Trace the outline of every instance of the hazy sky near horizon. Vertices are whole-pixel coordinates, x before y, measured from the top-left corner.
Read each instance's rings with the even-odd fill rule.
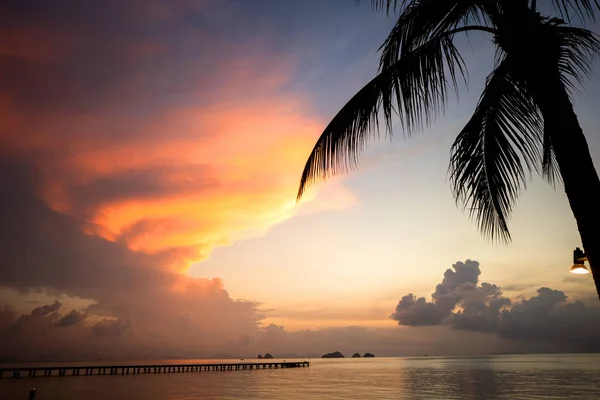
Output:
[[[113,0],[104,2],[74,1],[3,2],[0,8],[0,177],[4,189],[0,195],[2,257],[0,276],[0,324],[0,353],[9,358],[57,358],[62,354],[177,355],[253,354],[259,351],[306,354],[338,350],[389,354],[452,354],[512,350],[598,350],[595,339],[600,332],[600,311],[591,276],[568,275],[573,249],[581,243],[563,188],[554,189],[534,174],[510,221],[512,244],[495,246],[480,236],[474,223],[454,203],[447,178],[450,145],[472,112],[494,59],[488,36],[474,34],[458,39],[469,67],[469,86],[436,123],[414,138],[375,142],[364,157],[359,170],[315,186],[298,206],[294,201],[300,174],[311,147],[335,112],[377,71],[377,51],[395,20],[371,9],[367,1],[357,5],[351,0],[171,0]],[[574,102],[596,165],[600,163],[599,117],[600,63]],[[551,324],[572,327],[548,335],[541,327]]]

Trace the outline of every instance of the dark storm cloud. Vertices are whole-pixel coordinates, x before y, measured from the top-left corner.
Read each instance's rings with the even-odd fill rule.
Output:
[[[0,289],[15,289],[22,299],[31,291],[46,297],[50,294],[92,305],[71,312],[53,303],[20,315],[9,309],[0,312],[0,324],[7,327],[0,334],[0,355],[4,357],[68,357],[90,351],[129,357],[152,351],[157,356],[195,352],[198,356],[233,343],[244,343],[259,330],[258,323],[263,318],[253,302],[233,301],[219,279],[192,278],[181,273],[191,264],[203,258],[232,232],[272,225],[274,207],[256,194],[280,196],[282,168],[271,179],[272,159],[231,167],[238,153],[247,156],[245,145],[229,147],[228,142],[246,143],[248,132],[260,132],[266,140],[261,154],[274,154],[287,166],[289,141],[281,135],[279,125],[299,125],[298,132],[290,132],[290,137],[310,138],[304,123],[319,125],[298,108],[302,101],[281,89],[290,74],[290,55],[271,54],[262,37],[246,27],[255,23],[244,13],[231,13],[228,2],[209,0],[107,0],[42,0],[34,2],[0,2],[0,186]],[[194,209],[199,204],[218,207],[219,219],[208,215],[216,209]],[[275,118],[277,127],[269,133],[270,118]],[[230,180],[221,188],[216,177]],[[218,170],[213,175],[206,163]]]
[[[208,166],[172,165],[152,166],[126,171],[119,171],[112,174],[103,175],[82,183],[69,185],[66,191],[72,203],[73,208],[79,210],[90,210],[103,205],[125,200],[134,199],[147,200],[158,199],[168,196],[181,196],[201,193],[219,187],[218,179],[211,178],[212,173]]]
[[[596,351],[600,350],[600,344],[597,339],[600,334],[600,307],[587,305],[580,301],[567,302],[567,297],[564,292],[547,288],[540,288],[535,296],[517,303],[509,310],[503,310],[497,319],[497,331],[503,338],[525,340],[543,340],[566,343],[572,343],[576,346]]]
[[[71,310],[70,312],[59,319],[56,325],[60,327],[67,327],[75,325],[83,322],[87,318],[88,314],[75,310]]]
[[[438,325],[448,314],[443,312],[433,302],[429,302],[423,297],[418,298],[412,294],[407,295],[402,297],[394,312],[391,316],[391,318],[397,321],[402,325],[415,326],[425,326]]]
[[[18,318],[15,318],[16,314],[7,307],[4,310],[5,315],[4,324],[0,323],[0,326],[9,326],[14,330],[29,330],[33,326],[39,326],[39,321],[52,324],[58,327],[67,327],[75,325],[84,321],[88,315],[79,311],[73,309],[68,313],[63,315],[59,313],[64,305],[56,299],[53,303],[40,306],[35,308],[28,314],[22,315]]]
[[[511,305],[511,300],[507,298],[503,297],[501,289],[495,285],[483,282],[479,287],[474,287],[467,293],[465,293],[459,303],[461,310],[454,313],[450,314],[449,322],[453,328],[467,330],[485,332],[495,332],[497,329],[497,321],[500,315],[501,311],[505,311],[504,308]]]
[[[122,335],[127,329],[127,325],[119,320],[111,320],[103,319],[91,327],[92,334],[96,336],[118,337]]]
[[[417,326],[437,325],[450,315],[452,311],[456,306],[464,297],[466,292],[472,291],[477,283],[480,274],[479,263],[475,261],[468,260],[464,263],[459,261],[451,267],[454,269],[447,269],[441,283],[437,285],[436,290],[432,295],[433,301],[429,302],[423,297],[418,298],[411,293],[403,297],[400,301],[391,317],[402,325]]]
[[[255,333],[260,317],[254,303],[232,301],[219,280],[198,279],[180,275],[168,270],[169,262],[178,257],[175,253],[190,251],[186,249],[176,249],[151,255],[135,252],[120,244],[83,233],[75,219],[50,210],[36,195],[37,171],[20,159],[0,157],[0,185],[7,189],[0,192],[0,238],[2,258],[0,262],[0,287],[17,289],[23,291],[45,289],[95,301],[87,310],[61,313],[61,302],[39,306],[11,323],[15,314],[6,308],[0,316],[0,322],[10,327],[0,338],[0,353],[8,355],[23,352],[23,357],[69,348],[69,354],[78,349],[100,349],[104,339],[121,338],[120,346],[146,348],[170,341],[178,351],[195,346],[199,349],[221,346],[242,332]],[[111,317],[91,325],[85,323],[91,313]],[[124,337],[123,332],[132,331],[134,336]],[[70,333],[62,333],[67,327]]]
[[[117,103],[142,99],[152,93],[141,89],[155,80],[149,78],[157,69],[166,68],[175,73],[173,65],[168,65],[162,53],[169,50],[164,47],[160,31],[183,21],[175,15],[187,13],[190,20],[196,13],[191,1],[184,9],[181,2],[169,2],[167,7],[157,1],[151,0],[141,3],[133,0],[85,1],[59,1],[41,0],[34,2],[1,2],[0,7],[0,36],[4,38],[5,48],[0,57],[0,92],[8,94],[15,107],[23,111],[32,110],[36,112],[88,111],[93,108],[113,106]],[[160,101],[160,98],[149,97],[143,104],[147,107],[151,101]],[[154,82],[153,88],[166,84],[164,80]],[[206,1],[197,1],[198,6]]]
[[[57,213],[47,207],[40,199],[36,193],[38,178],[36,171],[22,162],[6,157],[0,160],[0,185],[9,190],[3,190],[0,194],[0,220],[5,221],[0,226],[0,238],[2,242],[3,258],[0,267],[0,285],[20,289],[29,289],[39,287],[47,287],[87,298],[96,298],[99,294],[97,289],[110,287],[114,291],[111,296],[122,297],[130,290],[148,285],[153,286],[160,281],[168,282],[168,278],[156,268],[157,260],[149,256],[132,252],[126,248],[97,237],[84,234],[74,219]]]
[[[500,343],[494,338],[474,332],[467,333],[454,331],[444,327],[417,328],[413,330],[399,329],[372,329],[360,327],[344,327],[288,332],[283,326],[271,325],[259,330],[243,333],[229,339],[222,346],[207,348],[203,345],[203,337],[198,335],[193,343],[181,348],[173,339],[150,342],[124,322],[104,319],[91,326],[80,322],[62,327],[58,322],[64,319],[67,314],[54,313],[46,316],[33,316],[29,314],[19,317],[8,308],[0,312],[0,360],[8,361],[81,360],[119,358],[154,358],[166,355],[190,358],[201,357],[252,357],[269,352],[276,357],[318,357],[322,354],[337,350],[347,355],[357,352],[372,352],[379,356],[423,355],[423,353],[452,355],[465,354],[486,354],[491,350],[519,349],[512,347],[503,347],[507,343]]]
[[[120,86],[128,83],[135,70],[128,63],[122,47],[115,39],[115,33],[125,28],[125,22],[131,13],[125,5],[120,7],[114,2],[107,2],[107,7],[93,7],[89,2],[65,1],[55,2],[41,1],[36,3],[14,2],[2,2],[0,9],[1,36],[11,38],[15,46],[28,46],[21,50],[13,48],[12,52],[0,58],[0,86],[3,92],[9,92],[15,106],[21,110],[54,111],[58,109],[85,110],[104,102],[115,94]],[[17,36],[22,32],[27,27],[32,34],[17,41]],[[54,50],[59,54],[44,54],[45,47]],[[74,48],[78,51],[65,51]]]
[[[91,0],[39,0],[34,2],[0,1],[0,93],[7,98],[13,109],[40,116],[73,113],[80,115],[101,110],[106,113],[149,116],[167,106],[184,105],[210,105],[238,74],[239,70],[223,68],[239,50],[239,45],[250,37],[248,31],[257,29],[256,21],[247,17],[246,11],[251,11],[256,6],[234,5],[216,0],[172,0],[109,0],[100,2]],[[116,139],[131,132],[115,129],[103,132],[104,137]]]
[[[538,341],[558,344],[563,351],[596,351],[600,349],[597,338],[600,333],[600,310],[597,300],[588,304],[581,301],[569,302],[565,292],[543,287],[537,290],[537,295],[527,299],[513,301],[503,296],[501,288],[496,285],[484,282],[477,284],[480,271],[478,262],[469,260],[464,263],[453,264],[454,271],[447,270],[441,283],[433,294],[431,303],[422,297],[418,299],[411,294],[403,297],[391,317],[401,325],[411,326],[434,325],[445,325],[457,330],[496,334],[500,337],[506,339],[531,342]]]
[[[45,316],[58,311],[62,306],[63,305],[59,301],[55,301],[54,303],[47,305],[43,305],[34,309],[31,311],[31,315],[36,316]]]
[[[8,306],[3,306],[1,307],[0,308],[0,329],[4,329],[11,325],[17,320],[18,316],[18,314]]]
[[[436,304],[444,310],[452,310],[458,301],[462,298],[462,294],[465,290],[469,290],[472,286],[477,284],[480,273],[479,262],[468,260],[464,263],[458,262],[452,266],[453,270],[448,268],[445,273],[442,282],[436,286],[436,290],[432,295]]]

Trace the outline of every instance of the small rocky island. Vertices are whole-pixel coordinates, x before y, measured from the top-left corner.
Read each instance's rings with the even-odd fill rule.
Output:
[[[364,354],[363,357],[364,358],[370,357],[371,358],[375,357],[374,354],[370,353],[369,354],[368,352]]]
[[[328,353],[321,356],[321,358],[345,358],[345,356],[338,351],[332,353]]]
[[[352,358],[361,358],[361,355],[358,353],[354,353],[352,356]]]
[[[257,359],[271,359],[275,358],[269,353],[267,353],[263,356],[260,354],[258,354]]]

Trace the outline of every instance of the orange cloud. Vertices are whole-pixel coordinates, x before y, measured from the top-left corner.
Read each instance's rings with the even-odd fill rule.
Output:
[[[45,197],[55,209],[68,213],[76,213],[89,204],[78,204],[72,199],[78,193],[70,191],[75,185],[85,190],[99,180],[116,181],[117,177],[132,171],[147,171],[156,192],[139,191],[126,197],[108,198],[104,201],[91,204],[86,211],[88,220],[103,229],[104,236],[114,241],[121,237],[135,250],[153,252],[172,247],[204,247],[204,257],[212,247],[250,231],[260,231],[295,214],[297,210],[294,196],[303,160],[321,127],[320,122],[298,113],[302,102],[275,95],[272,101],[258,104],[244,105],[244,98],[234,105],[176,113],[153,129],[162,130],[168,139],[168,126],[178,126],[180,137],[167,141],[157,132],[150,133],[149,137],[159,137],[156,144],[149,141],[140,146],[136,143],[118,142],[112,147],[100,149],[77,149],[74,155],[66,158],[58,173],[49,168]],[[126,236],[136,225],[146,221],[153,221],[144,225],[146,229],[133,235]],[[334,190],[333,197],[341,203],[351,194]],[[197,132],[211,132],[208,136],[194,138]],[[203,113],[209,114],[210,118],[196,118]],[[337,205],[327,204],[326,209]]]
[[[293,74],[293,60],[272,53],[256,39],[218,43],[207,31],[180,21],[199,11],[196,5],[213,6],[217,1],[173,2],[165,9],[162,1],[124,1],[102,2],[103,15],[111,16],[109,27],[105,18],[96,18],[83,3],[75,2],[66,7],[38,1],[32,10],[0,3],[0,17],[11,16],[7,29],[29,33],[19,41],[5,41],[0,30],[0,160],[0,183],[7,189],[0,192],[0,238],[7,249],[0,271],[0,289],[11,288],[20,293],[35,290],[46,297],[64,294],[81,304],[81,309],[41,315],[46,306],[22,318],[0,311],[0,352],[6,356],[56,359],[65,355],[96,358],[94,353],[133,357],[173,354],[205,356],[221,351],[257,353],[250,343],[261,337],[260,322],[264,317],[256,303],[231,299],[220,279],[195,278],[184,274],[192,263],[208,258],[213,248],[262,234],[272,226],[307,209],[294,203],[301,166],[323,124],[310,114],[305,96],[286,88]],[[335,184],[305,200],[317,210],[344,208],[353,203],[352,195]],[[149,38],[146,32],[155,32],[157,22],[163,34]],[[25,339],[35,328],[37,341]],[[65,42],[59,39],[66,34],[74,40]],[[207,12],[204,20],[216,14]],[[19,47],[29,44],[27,52]]]
[[[212,248],[243,238],[261,234],[271,226],[296,214],[295,193],[303,163],[324,123],[309,114],[306,100],[302,95],[283,90],[294,72],[290,60],[266,58],[264,49],[243,47],[234,55],[216,62],[220,69],[210,78],[202,77],[202,69],[187,77],[194,86],[187,93],[188,104],[164,105],[154,112],[135,113],[135,103],[124,110],[118,95],[122,91],[142,90],[136,85],[110,89],[111,96],[84,112],[73,112],[72,106],[52,112],[29,113],[16,103],[18,88],[8,92],[8,101],[0,105],[0,115],[8,121],[2,141],[5,148],[31,155],[45,176],[39,192],[53,210],[78,218],[87,233],[126,244],[132,250],[154,253],[177,248],[194,249],[184,254],[193,258],[176,264],[179,270],[208,256]],[[314,210],[346,208],[354,204],[353,195],[334,183],[322,196],[308,195],[306,201],[315,200]],[[149,54],[168,52],[168,48],[140,47],[140,53]],[[206,93],[207,79],[221,83]],[[122,92],[142,103],[149,100]],[[117,57],[131,52],[122,50],[112,54]],[[68,85],[86,85],[90,82],[75,82]]]

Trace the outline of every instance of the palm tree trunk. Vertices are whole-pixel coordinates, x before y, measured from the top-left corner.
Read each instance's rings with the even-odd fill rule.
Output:
[[[544,120],[544,129],[550,136],[555,156],[564,184],[564,188],[578,227],[583,247],[589,263],[599,298],[600,296],[600,180],[593,163],[585,137],[564,84],[556,74],[550,80],[548,75],[542,73],[530,87],[532,94],[541,110]]]

